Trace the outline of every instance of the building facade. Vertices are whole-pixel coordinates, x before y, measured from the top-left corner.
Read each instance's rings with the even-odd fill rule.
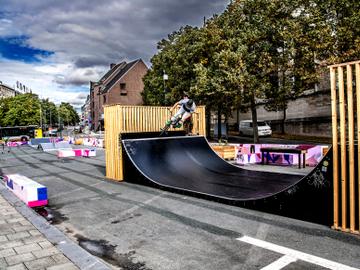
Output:
[[[103,106],[106,105],[118,104],[129,105],[140,105],[143,103],[141,94],[144,88],[143,79],[148,70],[148,69],[144,62],[140,59],[128,63],[124,62],[110,65],[110,70],[97,82],[90,82],[90,108],[91,128],[94,130],[102,130],[104,125],[103,120],[104,111]]]
[[[17,91],[13,88],[5,84],[0,81],[0,99],[9,97],[13,97],[19,94],[21,93]]]
[[[330,90],[311,90],[313,91],[308,91],[296,99],[288,101],[288,107],[286,111],[285,126],[285,131],[287,134],[308,136],[312,136],[328,138],[332,137],[331,100]],[[258,120],[263,120],[267,122],[271,125],[273,132],[280,133],[284,116],[284,111],[266,111],[264,104],[260,103],[257,106],[257,114]],[[229,124],[234,124],[242,120],[252,120],[251,111],[243,112],[237,111],[239,112],[234,112],[233,116],[229,122]]]
[[[82,125],[87,126],[88,126],[91,121],[91,117],[90,102],[90,95],[88,95],[84,105],[81,108],[81,121]]]

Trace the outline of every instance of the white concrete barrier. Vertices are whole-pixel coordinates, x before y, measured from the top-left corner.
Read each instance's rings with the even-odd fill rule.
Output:
[[[57,152],[57,156],[58,158],[73,157],[79,157],[77,156],[86,157],[95,157],[96,155],[96,149],[74,149],[70,150],[64,149],[59,149]]]
[[[34,207],[43,206],[48,204],[47,189],[46,187],[32,180],[25,176],[18,174],[12,174],[10,175],[5,175],[4,180],[5,178],[7,188],[10,190],[30,207]]]

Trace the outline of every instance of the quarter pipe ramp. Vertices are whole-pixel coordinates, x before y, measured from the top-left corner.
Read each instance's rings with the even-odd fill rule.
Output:
[[[291,189],[301,182],[305,181],[307,185],[312,185],[316,188],[328,187],[330,168],[327,167],[329,163],[329,157],[326,158],[327,163],[324,163],[325,157],[309,175],[305,176],[247,170],[230,164],[222,159],[213,151],[204,137],[200,136],[192,137],[174,137],[139,139],[126,139],[121,141],[130,160],[140,173],[149,180],[161,186],[213,196],[219,198],[236,201],[250,201],[264,199],[278,194]]]

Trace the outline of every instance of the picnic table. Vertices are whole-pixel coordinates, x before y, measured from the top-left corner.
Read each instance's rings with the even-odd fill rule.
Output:
[[[299,162],[299,169],[301,169],[301,156],[303,156],[302,162],[303,164],[303,168],[305,168],[306,164],[306,156],[307,150],[294,148],[276,147],[261,147],[260,150],[262,154],[262,163],[264,166],[264,157],[266,152],[267,162],[266,164],[269,164],[268,154],[271,153],[279,153],[294,154],[298,154]]]

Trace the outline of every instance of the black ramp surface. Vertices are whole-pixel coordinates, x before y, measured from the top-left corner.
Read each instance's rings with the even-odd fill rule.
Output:
[[[213,151],[204,137],[200,136],[193,137],[181,137],[142,139],[123,140],[124,147],[130,159],[137,169],[148,179],[162,186],[199,193],[222,198],[239,201],[255,200],[269,197],[288,189],[302,180],[303,176],[275,173],[263,172],[246,170],[232,165],[223,160]]]

